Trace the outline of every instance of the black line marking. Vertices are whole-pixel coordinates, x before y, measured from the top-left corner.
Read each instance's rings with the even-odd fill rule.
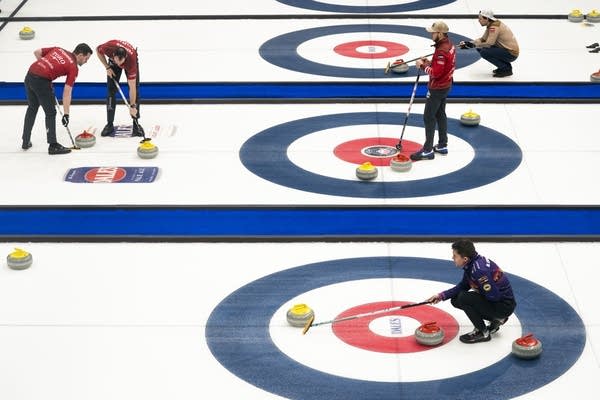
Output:
[[[23,0],[7,18],[0,18],[0,21],[4,21],[3,22],[0,26],[0,31],[10,22],[15,19],[14,18],[14,14],[15,16],[19,10],[23,7],[28,0]]]

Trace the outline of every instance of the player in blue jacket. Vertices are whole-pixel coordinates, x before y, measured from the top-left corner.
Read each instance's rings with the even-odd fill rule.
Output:
[[[463,276],[461,281],[454,287],[430,297],[428,301],[433,304],[450,299],[453,306],[464,311],[476,329],[471,332],[460,336],[460,341],[464,343],[472,343],[483,342],[491,340],[491,334],[496,333],[514,311],[516,303],[510,283],[505,273],[492,261],[478,254],[473,243],[463,239],[452,244],[453,260],[456,266],[463,269]],[[489,326],[484,322],[490,321]]]

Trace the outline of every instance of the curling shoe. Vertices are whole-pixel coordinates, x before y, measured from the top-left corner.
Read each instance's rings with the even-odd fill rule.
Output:
[[[410,155],[410,159],[413,161],[426,160],[432,160],[436,157],[433,150],[428,151],[428,152],[423,149],[420,150]]]
[[[491,340],[491,336],[489,331],[487,329],[483,332],[479,331],[478,329],[474,329],[472,332],[462,335],[458,338],[461,342],[469,344],[481,342],[486,342]]]
[[[101,136],[104,137],[108,136],[112,136],[114,131],[114,127],[112,123],[107,123],[105,127],[103,129],[101,133]]]
[[[21,147],[23,150],[27,150],[32,147],[32,145],[31,141],[27,141],[29,142],[23,142]]]
[[[58,143],[51,143],[48,148],[48,152],[51,156],[52,155],[66,154],[71,152],[71,149],[65,147]]]
[[[493,77],[500,78],[511,76],[513,75],[512,70],[499,70],[494,73],[493,72]]]
[[[499,327],[503,325],[507,322],[508,318],[508,317],[500,319],[495,319],[490,323],[488,327],[488,331],[492,334],[496,333],[501,328]]]
[[[438,144],[433,147],[433,151],[436,153],[443,155],[447,155],[448,154],[448,150],[447,145],[442,145]]]

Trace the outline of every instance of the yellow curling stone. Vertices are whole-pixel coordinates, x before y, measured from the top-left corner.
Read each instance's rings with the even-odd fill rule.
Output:
[[[35,36],[35,31],[29,27],[28,26],[24,26],[19,32],[19,35],[20,39],[25,40],[29,40],[34,38]]]
[[[573,9],[568,15],[568,20],[571,22],[581,22],[583,21],[585,16],[584,15],[580,10],[576,9]]]
[[[378,169],[373,165],[369,162],[366,162],[356,168],[356,175],[359,179],[364,180],[370,180],[375,179],[378,175]]]
[[[287,321],[291,326],[298,327],[304,327],[309,320],[314,317],[314,311],[310,307],[305,304],[296,304],[288,310],[286,315]]]
[[[149,141],[144,141],[144,142],[139,145],[141,146],[138,146],[137,153],[140,158],[145,159],[150,159],[155,158],[158,154],[159,151],[157,146],[156,146]]]
[[[600,13],[599,11],[594,9],[595,10],[591,10],[586,16],[586,20],[587,22],[596,23],[600,22]]]
[[[471,110],[469,110],[469,111],[461,115],[460,120],[461,124],[468,126],[474,126],[479,125],[481,119],[479,114],[476,113]]]
[[[28,268],[32,265],[33,259],[31,254],[24,250],[15,247],[15,251],[11,253],[7,256],[7,261],[8,267],[14,270],[23,270]]]

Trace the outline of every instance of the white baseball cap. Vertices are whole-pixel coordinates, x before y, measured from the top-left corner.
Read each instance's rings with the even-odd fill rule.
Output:
[[[493,21],[494,21],[498,20],[496,19],[492,10],[481,10],[479,13],[479,15]]]

